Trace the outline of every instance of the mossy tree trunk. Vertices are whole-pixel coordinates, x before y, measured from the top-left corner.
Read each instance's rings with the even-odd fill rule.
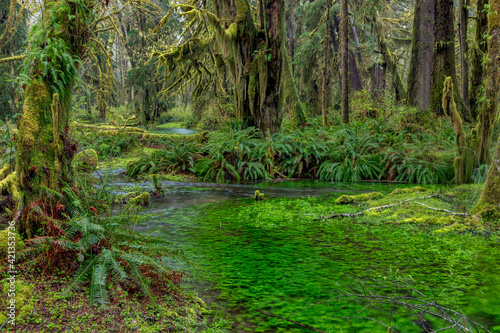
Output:
[[[497,117],[498,101],[500,90],[500,0],[490,0],[490,8],[488,14],[488,41],[486,63],[486,74],[484,98],[479,114],[476,130],[477,140],[477,161],[480,165],[489,163],[489,151],[494,123]]]
[[[460,48],[460,91],[463,102],[466,108],[470,110],[469,85],[468,47],[467,38],[467,33],[469,10],[470,3],[469,0],[459,0],[458,14],[459,18],[458,23],[458,29]]]
[[[348,47],[348,63],[349,91],[350,93],[362,90],[363,88],[362,81],[355,55],[352,49]],[[336,11],[333,22],[340,40],[340,45],[342,42],[341,14],[340,14]],[[335,35],[332,31],[332,41],[336,52],[338,52],[338,48],[337,43],[335,39]],[[349,29],[348,29],[346,34],[349,35]],[[349,28],[349,22],[347,27]],[[341,81],[342,79],[342,73],[341,75]],[[348,11],[348,8],[345,10]]]
[[[84,55],[87,41],[90,36],[88,29],[92,4],[90,1],[73,2],[62,0],[46,0],[43,9],[44,19],[34,27],[39,33],[31,40],[30,67],[28,72],[30,76],[25,92],[22,117],[18,123],[18,132],[16,136],[16,171],[19,189],[22,194],[22,200],[25,207],[43,197],[43,187],[55,189],[60,187],[63,183],[71,181],[71,160],[77,147],[60,131],[67,132],[72,92],[80,58]],[[36,231],[29,221],[19,226],[22,233],[32,236]]]
[[[484,65],[482,60],[487,51],[487,41],[485,38],[488,28],[487,10],[485,10],[485,5],[489,5],[489,0],[477,0],[476,5],[476,25],[474,43],[471,52],[471,66],[470,89],[470,98],[471,114],[476,120],[481,106],[480,101],[481,99],[485,71]]]
[[[486,181],[478,204],[473,208],[471,212],[489,220],[499,223],[500,219],[500,137],[499,135],[495,156],[489,169]]]
[[[225,60],[233,77],[234,83],[238,117],[251,126],[255,126],[263,132],[276,133],[280,128],[283,115],[285,96],[289,99],[296,100],[292,115],[294,122],[305,123],[305,116],[297,96],[291,73],[291,64],[286,60],[285,5],[284,1],[275,0],[259,1],[258,5],[260,29],[255,26],[248,0],[213,0],[217,16],[221,21],[226,20],[231,24],[225,29],[226,41],[224,46],[226,55]],[[281,87],[285,88],[283,93]]]
[[[378,12],[377,12],[375,16],[374,25],[374,33],[376,34],[379,48],[384,60],[388,70],[392,74],[393,80],[393,84],[395,92],[395,98],[396,102],[399,102],[406,97],[406,91],[398,69],[398,62],[395,53],[391,52],[388,47],[383,32],[384,31]]]
[[[451,118],[457,137],[457,143],[459,150],[458,157],[462,160],[461,164],[457,164],[457,159],[455,163],[456,181],[461,183],[470,181],[471,170],[472,166],[461,167],[464,163],[476,166],[489,163],[489,151],[494,123],[497,116],[498,101],[500,90],[500,0],[492,0],[488,16],[488,43],[486,63],[486,74],[484,100],[480,110],[478,123],[469,136],[465,136],[460,117],[457,112],[450,113]],[[452,105],[452,103],[445,104],[445,99],[446,95],[450,95],[447,99],[452,99],[448,87],[452,82],[452,78],[447,78],[446,81],[442,106],[446,110],[445,105]],[[493,165],[499,162],[494,160]],[[496,159],[498,159],[498,149]]]
[[[411,57],[407,83],[407,101],[408,105],[416,107],[421,110],[428,110],[430,105],[430,96],[431,72],[433,53],[433,35],[435,0],[416,0],[415,3],[413,33],[411,48]]]
[[[434,50],[431,75],[430,108],[432,112],[438,115],[444,115],[444,111],[442,108],[442,97],[444,85],[444,81],[446,77],[451,77],[452,81],[454,87],[458,87],[457,81],[455,57],[455,34],[454,25],[453,0],[435,0],[434,41],[433,50]],[[455,94],[454,98],[457,104],[457,109],[464,119],[470,121],[470,115],[467,109],[463,103],[457,89],[453,90]]]

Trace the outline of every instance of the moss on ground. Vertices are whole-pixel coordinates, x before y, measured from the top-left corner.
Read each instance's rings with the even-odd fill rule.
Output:
[[[0,260],[3,260],[7,255],[8,251],[9,237],[15,237],[16,251],[16,252],[24,250],[25,246],[25,245],[18,233],[10,231],[10,235],[8,229],[0,231]],[[14,234],[16,236],[11,236]]]

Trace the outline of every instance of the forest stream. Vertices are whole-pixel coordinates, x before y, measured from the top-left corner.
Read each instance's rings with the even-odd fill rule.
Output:
[[[162,185],[166,195],[155,199],[143,213],[144,218],[137,225],[137,231],[152,233],[164,238],[183,250],[194,265],[170,261],[170,266],[188,272],[185,283],[189,290],[204,300],[217,314],[232,323],[231,332],[311,332],[305,325],[327,332],[386,332],[387,328],[367,320],[342,320],[334,318],[353,316],[362,309],[362,303],[350,302],[348,306],[323,301],[338,296],[338,292],[363,293],[363,286],[373,292],[384,293],[388,290],[378,290],[379,280],[401,287],[410,281],[411,287],[454,309],[460,308],[468,317],[480,323],[493,332],[500,332],[500,251],[498,236],[457,233],[443,235],[412,224],[386,224],[358,219],[315,220],[315,205],[345,193],[351,194],[372,191],[385,193],[409,185],[396,185],[365,183],[335,183],[304,181],[248,184],[231,184],[163,181]],[[370,313],[377,319],[405,332],[423,332],[422,324],[410,318],[405,311],[386,308]],[[152,184],[147,182],[136,184],[119,174],[121,170],[107,171],[112,183],[124,192],[137,185],[146,190],[153,190]],[[265,201],[254,201],[252,197],[256,189],[265,193]],[[425,325],[440,325],[431,321]]]

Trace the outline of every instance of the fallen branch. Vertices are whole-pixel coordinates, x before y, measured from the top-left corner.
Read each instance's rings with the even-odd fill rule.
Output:
[[[444,209],[442,209],[431,207],[419,202],[415,202],[415,203],[423,206],[427,208],[432,210],[445,212],[451,215],[454,215],[466,217],[470,216],[470,214],[464,213],[459,213]]]
[[[273,317],[287,321],[301,326],[312,330],[318,332],[322,333],[326,333],[326,331],[323,331],[315,328],[306,324],[301,323],[290,319],[274,315],[274,314],[267,313],[263,311],[259,310],[255,310],[258,312],[263,314],[267,316]]]
[[[377,207],[373,207],[363,211],[355,213],[338,213],[330,215],[331,216],[316,219],[314,220],[325,219],[330,219],[340,217],[354,217],[363,215],[368,212],[374,210],[378,210],[382,209],[389,208],[403,204],[410,201],[417,200],[428,199],[436,197],[437,197],[442,194],[439,190],[436,194],[424,197],[413,198],[407,199],[397,203]]]

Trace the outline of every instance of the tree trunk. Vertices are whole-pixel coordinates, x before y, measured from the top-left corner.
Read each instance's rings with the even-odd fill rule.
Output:
[[[46,37],[42,34],[34,35],[31,45],[32,49],[40,49],[36,52],[31,52],[30,67],[28,71],[31,75],[25,91],[22,117],[18,124],[18,132],[16,136],[16,172],[19,188],[22,193],[23,205],[28,208],[35,201],[44,197],[43,192],[45,188],[58,189],[63,183],[71,183],[71,160],[76,150],[75,144],[60,132],[67,132],[72,91],[77,73],[77,67],[81,58],[84,54],[86,44],[89,37],[86,18],[91,17],[89,13],[90,3],[86,2],[79,6],[75,6],[73,2],[46,0],[43,10],[43,22],[39,22],[33,29],[45,30]],[[40,60],[35,55],[44,53],[44,41],[50,39],[52,43],[57,43],[60,52],[65,52],[64,56],[48,55],[49,59],[44,63],[51,68],[45,70]],[[38,227],[30,219],[19,225],[19,231],[29,237],[33,236]]]
[[[363,88],[361,77],[359,72],[358,67],[354,53],[351,49],[348,48],[348,66],[349,72],[348,70],[349,82],[349,92],[354,92],[362,90]],[[337,31],[337,33],[340,37],[341,42],[342,44],[342,34],[341,21],[339,18],[339,14],[337,11],[334,16],[334,20],[333,21]],[[336,40],[333,40],[334,47],[336,47]],[[348,32],[348,28],[346,34],[348,39],[349,30]],[[332,38],[334,38],[334,34],[332,32]],[[341,75],[341,83],[342,81],[342,73]],[[342,60],[341,62],[341,68],[342,66]]]
[[[455,57],[454,46],[455,33],[454,27],[453,0],[436,0],[435,7],[434,42],[434,51],[432,64],[431,79],[430,106],[431,111],[438,115],[444,115],[444,111],[442,108],[442,97],[444,85],[444,81],[446,77],[451,77],[452,81],[454,87],[459,87],[457,81]],[[469,112],[463,103],[458,90],[454,89],[454,98],[456,102],[458,111],[465,120],[470,121],[471,119]]]
[[[375,15],[375,33],[377,37],[379,47],[385,63],[387,66],[387,68],[393,77],[393,84],[395,91],[395,98],[398,103],[406,96],[406,93],[404,85],[398,70],[398,65],[396,57],[389,51],[384,35],[382,34],[383,30],[382,24],[380,20],[378,12]]]
[[[467,31],[469,11],[469,0],[459,0],[458,14],[459,16],[458,29],[460,48],[460,90],[462,99],[466,108],[470,110],[469,85],[468,52],[467,35]]]
[[[471,62],[470,103],[472,115],[476,120],[481,106],[480,103],[484,78],[484,67],[482,59],[487,52],[487,40],[483,37],[487,34],[488,24],[487,11],[484,6],[489,4],[489,0],[477,0],[476,7],[476,21],[475,40],[471,54]]]
[[[378,105],[382,104],[384,92],[386,87],[386,63],[379,64],[381,63],[377,63],[372,66],[369,72],[370,72],[370,89],[372,97]]]
[[[467,165],[475,166],[488,163],[489,159],[488,155],[491,137],[495,120],[497,116],[498,103],[498,99],[500,91],[500,21],[499,17],[500,7],[500,0],[492,1],[488,18],[488,50],[486,62],[486,73],[485,98],[480,111],[478,124],[469,136],[465,136],[460,118],[457,111],[455,116],[451,112],[450,114],[453,126],[457,136],[457,144],[459,151],[455,163],[456,182],[470,182],[470,176],[472,168]],[[446,81],[443,100],[443,109],[447,111],[445,98],[448,94],[448,99],[453,99],[456,95],[449,92],[448,85],[451,85],[452,79],[447,77]],[[497,173],[492,171],[493,176],[487,175],[491,183],[498,185]],[[492,169],[498,162],[498,146],[497,153],[493,162]],[[494,190],[487,190],[488,193]],[[488,198],[489,194],[484,197]],[[499,198],[496,197],[497,203]],[[455,103],[447,103],[451,105]]]
[[[349,67],[348,62],[349,58],[348,37],[348,13],[347,0],[341,0],[341,29],[340,27],[341,35],[341,53],[342,65],[341,63],[342,71],[341,93],[342,113],[342,123],[347,124],[349,123]]]
[[[428,110],[430,105],[431,70],[433,54],[433,32],[435,4],[435,0],[415,0],[413,33],[411,48],[411,54],[410,67],[408,75],[407,88],[407,101],[408,105],[416,107],[422,110]]]
[[[295,71],[295,67],[293,64],[295,53],[295,15],[294,11],[296,2],[296,0],[290,0],[289,8],[288,9],[288,13],[289,19],[287,23],[288,47],[289,49],[292,66],[292,71],[294,72]]]
[[[328,126],[327,115],[326,91],[327,89],[327,74],[329,54],[329,38],[328,34],[329,30],[328,26],[330,19],[329,15],[330,11],[330,0],[326,0],[327,11],[326,18],[324,37],[323,41],[324,45],[324,58],[323,62],[322,85],[322,126]]]
[[[479,202],[471,211],[474,214],[480,215],[484,219],[499,223],[500,219],[500,137],[499,135],[495,156],[489,169],[486,181]]]
[[[500,88],[500,6],[500,0],[490,0],[490,10],[488,16],[488,51],[486,61],[486,73],[484,100],[479,115],[478,123],[476,128],[477,142],[477,161],[480,165],[489,163],[489,151],[492,133],[494,124],[497,117],[498,103]]]

